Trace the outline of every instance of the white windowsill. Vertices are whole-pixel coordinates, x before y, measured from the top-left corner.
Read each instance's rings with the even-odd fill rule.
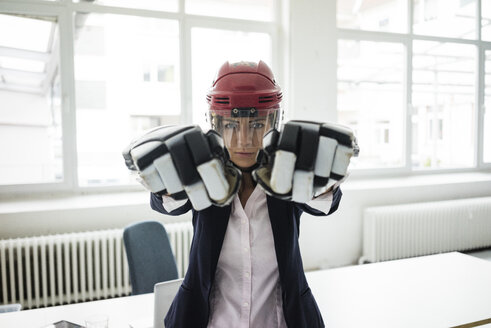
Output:
[[[87,208],[113,207],[148,204],[150,203],[150,193],[142,190],[137,192],[127,192],[75,195],[61,195],[39,196],[20,197],[12,198],[8,200],[0,202],[0,214],[27,212],[50,211],[73,209],[89,209]]]
[[[136,191],[132,192],[118,192],[91,194],[75,195],[61,195],[18,197],[0,201],[0,214],[31,212],[81,209],[118,207],[132,205],[142,205],[149,206],[150,196],[148,192],[144,191]],[[461,173],[420,175],[401,177],[392,177],[364,178],[350,177],[341,186],[343,191],[368,191],[386,189],[395,189],[412,187],[441,186],[476,183],[488,183],[491,190],[491,172],[472,172],[468,173]]]
[[[476,172],[454,173],[446,173],[432,174],[416,175],[397,177],[360,178],[355,176],[353,179],[349,178],[342,186],[343,190],[355,190],[359,191],[366,190],[375,190],[397,188],[399,188],[433,186],[440,186],[484,182],[489,182],[491,187],[491,171],[489,172]]]

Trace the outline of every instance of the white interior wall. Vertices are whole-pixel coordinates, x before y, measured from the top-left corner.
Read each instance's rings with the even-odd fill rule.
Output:
[[[460,174],[442,174],[430,176],[396,178],[350,179],[342,185],[343,195],[341,203],[337,211],[327,218],[321,218],[304,215],[301,227],[300,241],[305,267],[309,269],[334,267],[355,264],[362,255],[363,233],[363,210],[368,207],[459,199],[478,197],[491,196],[491,173],[462,173]]]
[[[150,197],[149,193],[143,191],[139,192],[68,196],[61,197],[53,195],[46,195],[42,197],[17,198],[6,201],[0,202],[0,220],[1,224],[0,239],[36,236],[72,232],[91,231],[105,229],[122,228],[131,223],[146,220],[157,220],[163,223],[177,221],[191,218],[190,214],[179,217],[171,217],[162,215],[152,210],[149,205]]]
[[[302,1],[291,0],[290,5],[290,36],[289,40],[290,48],[290,74],[289,89],[291,93],[288,97],[290,98],[288,118],[321,121],[337,121],[336,98],[337,91],[336,80],[336,64],[337,42],[335,37],[336,11],[335,1],[324,1],[320,0]]]
[[[332,267],[356,263],[362,252],[362,212],[365,207],[374,206],[475,197],[491,196],[491,173],[431,175],[393,179],[383,179],[377,178],[361,180],[353,176],[343,185],[344,196],[339,209],[335,214],[327,218],[302,217],[300,238],[305,268]],[[290,5],[290,62],[289,103],[290,112],[288,118],[319,120],[336,120],[336,63],[333,59],[336,54],[335,27],[335,1],[314,0],[309,2],[303,1],[292,1]],[[0,238],[6,238],[122,227],[132,222],[148,219],[157,219],[165,222],[176,219],[163,216],[151,210],[148,204],[149,196],[144,192],[137,193],[71,196],[59,198],[47,195],[42,199],[28,199],[5,201],[0,202]]]
[[[384,179],[376,178],[358,181],[354,175],[343,186],[344,196],[338,211],[328,218],[321,218],[306,216],[302,219],[300,239],[305,268],[309,269],[320,267],[334,267],[356,263],[362,252],[362,214],[365,207],[374,206],[478,197],[491,195],[491,174],[475,174],[424,175],[420,177],[411,177],[392,179]],[[290,110],[289,119],[307,119],[319,121],[337,121],[337,107],[336,100],[337,92],[336,69],[337,44],[336,37],[336,1],[313,0],[308,2],[292,0],[290,14],[290,42],[291,50]]]
[[[300,243],[305,269],[309,270],[318,268],[337,267],[356,263],[362,254],[362,243],[363,211],[365,207],[422,202],[491,196],[491,173],[462,173],[458,174],[443,174],[428,176],[397,178],[361,179],[353,178],[342,185],[343,197],[338,211],[329,217],[312,217],[306,214],[301,218]],[[147,219],[158,220],[164,223],[191,219],[190,213],[179,217],[165,216],[151,210],[149,204],[149,194],[145,191],[120,194],[86,195],[55,198],[48,195],[44,198],[15,200],[0,203],[0,239],[60,233],[115,228],[121,228],[131,223]]]

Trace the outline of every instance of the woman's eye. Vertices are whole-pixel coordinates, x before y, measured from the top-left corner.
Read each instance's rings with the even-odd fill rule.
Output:
[[[253,122],[251,126],[253,127],[251,128],[259,129],[263,128],[265,125],[263,123],[257,122]]]
[[[227,123],[223,126],[227,129],[236,129],[238,125],[237,124],[237,123],[230,122],[232,123]]]

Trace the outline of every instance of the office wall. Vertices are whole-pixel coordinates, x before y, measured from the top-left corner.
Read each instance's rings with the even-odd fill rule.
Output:
[[[491,173],[485,174],[469,174],[427,175],[416,177],[357,179],[355,174],[343,186],[344,195],[339,210],[327,219],[307,216],[302,219],[301,234],[300,238],[305,268],[326,267],[333,267],[355,263],[362,254],[362,213],[364,208],[374,206],[478,197],[491,195]],[[337,85],[336,78],[336,62],[337,44],[335,35],[336,13],[335,1],[314,0],[310,1],[294,1],[290,3],[290,78],[289,84],[291,92],[288,117],[326,121],[335,121],[337,117],[336,104]]]
[[[336,58],[337,48],[337,42],[335,38],[335,25],[336,21],[335,8],[335,1],[324,1],[320,0],[302,1],[292,0],[290,4],[290,17],[289,21],[290,37],[289,41],[290,49],[289,67],[290,75],[289,88],[290,94],[285,96],[290,100],[288,110],[287,117],[297,119],[332,121],[336,121],[337,117],[336,104],[337,85],[336,78],[336,62],[331,59]]]
[[[305,214],[301,219],[300,243],[305,269],[310,269],[334,267],[355,264],[362,254],[362,245],[363,211],[365,207],[375,206],[491,196],[491,173],[461,173],[418,177],[366,179],[353,178],[342,185],[343,197],[338,211],[329,217],[313,217]],[[177,218],[160,215],[149,208],[149,194],[143,191],[120,194],[88,195],[64,197],[58,200],[48,196],[44,199],[31,200],[27,199],[0,203],[0,239],[68,232],[115,228],[121,228],[130,223],[142,220],[155,219],[163,223],[191,219],[189,214]]]
[[[391,178],[355,179],[349,180],[342,185],[343,197],[338,211],[329,217],[323,218],[308,216],[302,218],[300,241],[305,267],[311,269],[343,266],[357,263],[362,254],[363,232],[363,210],[368,207],[458,199],[491,196],[491,173],[461,173],[459,174],[442,174],[430,176]]]
[[[362,215],[364,207],[476,197],[491,196],[491,173],[458,173],[460,174],[426,175],[418,177],[358,179],[355,174],[342,186],[344,194],[339,210],[332,216],[324,218],[306,216],[302,218],[300,239],[305,268],[334,267],[356,263],[362,254]],[[312,0],[308,1],[291,1],[289,22],[290,36],[288,41],[291,47],[286,62],[290,71],[288,84],[289,110],[288,117],[317,120],[336,120],[336,65],[334,61],[325,60],[336,55],[336,44],[334,36],[335,1]],[[177,219],[162,216],[149,209],[148,194],[144,192],[56,197],[49,195],[42,198],[0,202],[0,238],[6,238],[122,227],[132,222],[148,219],[156,219],[166,222]],[[190,218],[186,215],[176,220]]]

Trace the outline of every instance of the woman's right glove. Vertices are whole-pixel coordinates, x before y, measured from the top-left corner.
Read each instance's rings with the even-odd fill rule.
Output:
[[[263,149],[260,155],[261,166],[252,173],[254,178],[266,193],[277,198],[301,203],[305,203],[317,196],[329,190],[334,185],[343,181],[347,175],[347,170],[352,156],[358,156],[359,149],[352,130],[339,124],[303,121],[289,121],[283,127],[281,131],[271,130],[263,138]]]
[[[205,135],[199,126],[195,125],[187,126],[163,126],[153,129],[134,141],[122,152],[128,169],[138,172],[140,183],[152,192],[161,195],[168,195],[176,199],[182,199],[189,198],[194,209],[201,210],[213,205],[224,206],[230,203],[237,192],[241,181],[241,171],[230,164],[221,136],[211,129]]]

